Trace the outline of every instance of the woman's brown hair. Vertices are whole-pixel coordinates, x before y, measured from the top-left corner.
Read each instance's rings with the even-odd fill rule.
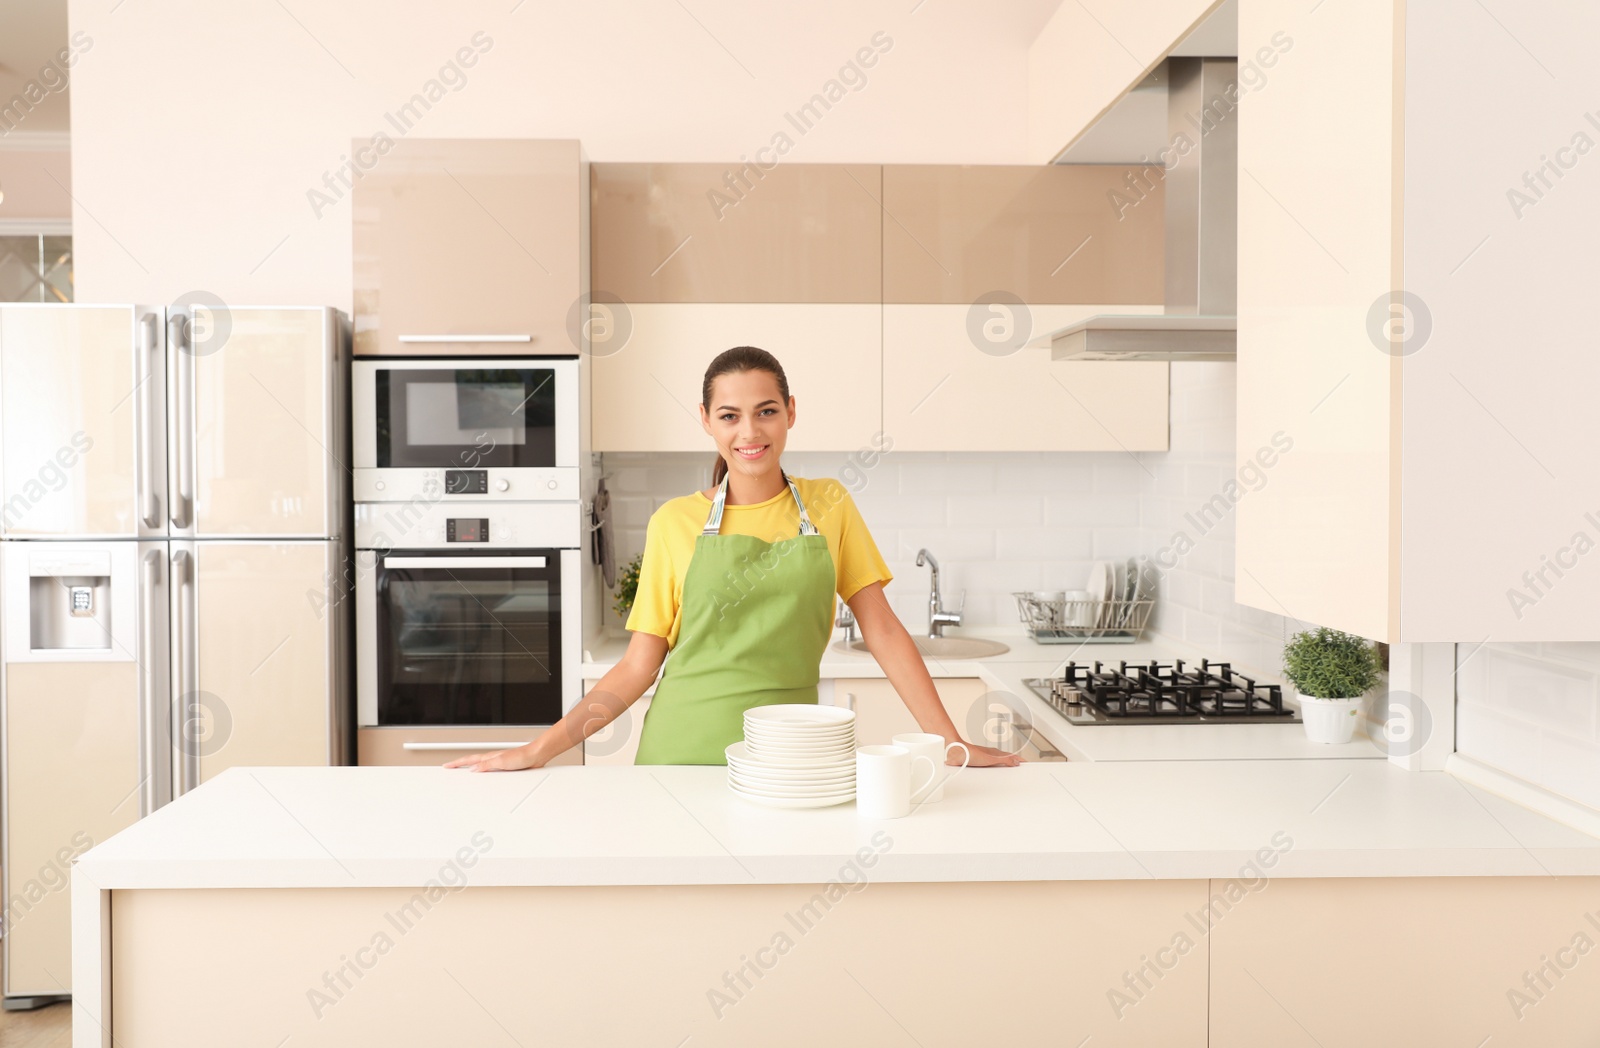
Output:
[[[787,405],[790,394],[785,373],[781,365],[773,355],[762,349],[750,346],[741,346],[726,350],[713,359],[704,376],[702,396],[702,404],[709,415],[711,408],[714,380],[724,374],[752,371],[764,371],[774,375],[783,401]],[[719,452],[713,469],[712,482],[713,486],[720,484],[728,469],[727,463]]]

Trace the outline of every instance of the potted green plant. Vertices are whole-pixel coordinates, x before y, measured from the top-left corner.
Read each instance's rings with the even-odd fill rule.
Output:
[[[1283,668],[1286,678],[1300,694],[1302,720],[1308,738],[1314,742],[1332,744],[1349,742],[1361,717],[1364,696],[1380,679],[1379,657],[1375,647],[1364,638],[1324,627],[1295,634],[1283,650]]]
[[[624,568],[618,579],[614,609],[624,621],[627,619],[636,596],[643,556],[642,551]]]

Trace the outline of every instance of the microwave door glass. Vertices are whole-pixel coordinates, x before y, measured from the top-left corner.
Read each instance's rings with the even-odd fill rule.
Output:
[[[557,373],[548,367],[491,369],[379,369],[375,375],[377,466],[396,468],[428,468],[555,467]]]

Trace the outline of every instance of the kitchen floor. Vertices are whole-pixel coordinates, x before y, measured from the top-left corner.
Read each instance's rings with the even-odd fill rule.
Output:
[[[70,1048],[71,1036],[71,1002],[61,1002],[30,1011],[0,1011],[0,1048]]]

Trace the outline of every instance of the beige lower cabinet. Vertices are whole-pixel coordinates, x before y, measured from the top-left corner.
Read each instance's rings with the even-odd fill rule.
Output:
[[[883,310],[884,430],[899,451],[1164,451],[1168,449],[1169,366],[1166,362],[1052,361],[1049,347],[1029,348],[1022,343],[1097,313],[1161,313],[1162,306],[1027,305],[999,302],[976,305],[884,305]]]
[[[594,766],[633,765],[640,740],[640,732],[651,703],[651,694],[646,694],[637,700],[617,718],[583,742],[583,764]],[[591,689],[594,682],[585,682]]]
[[[850,451],[879,447],[873,437],[883,430],[881,358],[881,308],[880,304],[691,303],[638,303],[627,306],[626,319],[614,318],[610,327],[593,334],[592,437],[594,451],[688,451],[714,453],[714,442],[701,426],[699,415],[705,371],[718,353],[747,344],[771,352],[782,366],[796,406],[796,424],[788,433],[787,448],[796,451]]]
[[[675,1045],[786,1048],[899,1044],[938,1048],[984,1044],[1201,1048],[1206,1045],[1206,966],[1204,952],[1172,953],[1172,936],[1205,901],[1205,880],[1021,882],[872,883],[872,868],[850,867],[860,854],[840,856],[839,874],[827,883],[537,887],[422,888],[121,890],[110,893],[109,1030],[118,1045],[211,1046],[271,1030],[270,1040],[305,1048],[372,1044]],[[1116,1001],[1143,962],[1165,948],[1171,964],[1136,1005]],[[864,854],[892,852],[900,827],[862,834]]]
[[[439,765],[471,753],[486,752],[523,745],[549,729],[545,727],[513,726],[382,726],[360,728],[357,733],[357,763],[361,766],[426,766]],[[581,750],[573,747],[549,763],[554,765],[582,763]]]
[[[1211,881],[1210,982],[1210,1048],[1279,1048],[1290,1045],[1373,1045],[1564,1048],[1593,1046],[1600,1019],[1600,877],[1525,877],[1517,878],[1273,879],[1252,891],[1227,893],[1228,881]]]
[[[834,705],[852,706],[856,712],[856,740],[858,745],[888,744],[894,734],[922,731],[888,678],[837,678],[834,682]],[[987,714],[981,699],[989,690],[979,678],[935,678],[934,683],[939,695],[956,726],[966,739],[977,740]]]

